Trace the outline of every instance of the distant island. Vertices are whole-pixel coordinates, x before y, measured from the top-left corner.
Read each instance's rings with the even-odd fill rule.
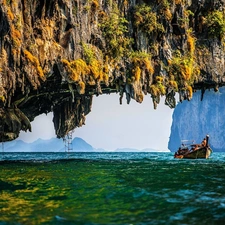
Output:
[[[64,152],[66,151],[65,144],[63,140],[64,139],[52,138],[47,140],[41,139],[40,138],[35,141],[30,143],[25,142],[21,140],[16,140],[8,142],[3,143],[2,146],[2,151],[7,152]],[[81,138],[77,137],[75,137],[72,141],[71,146],[73,152],[110,152],[108,151],[101,148],[96,149],[91,145]],[[139,149],[129,148],[119,148],[111,152],[160,152],[160,150],[157,150],[148,148],[140,150]]]

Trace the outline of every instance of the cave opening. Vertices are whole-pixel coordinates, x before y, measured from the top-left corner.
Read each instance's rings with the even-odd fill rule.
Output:
[[[134,148],[139,149],[152,148],[166,150],[170,133],[170,128],[172,121],[172,116],[173,110],[164,104],[164,100],[163,98],[156,111],[153,108],[151,97],[146,96],[143,102],[140,104],[133,100],[129,105],[124,102],[123,106],[119,104],[119,94],[111,94],[107,95],[94,96],[91,111],[86,117],[85,125],[82,126],[75,129],[73,133],[73,138],[78,137],[83,139],[94,147],[97,148],[102,148],[108,150],[114,150],[117,148]],[[56,138],[53,122],[53,112],[47,114],[43,114],[37,117],[32,123],[32,133],[21,132],[21,133],[18,139],[27,142],[32,142],[39,138],[45,139]]]

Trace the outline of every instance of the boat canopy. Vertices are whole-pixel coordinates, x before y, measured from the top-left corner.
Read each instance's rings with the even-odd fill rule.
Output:
[[[192,147],[192,146],[196,145],[194,140],[181,140],[181,144],[180,147],[181,149],[186,148]]]

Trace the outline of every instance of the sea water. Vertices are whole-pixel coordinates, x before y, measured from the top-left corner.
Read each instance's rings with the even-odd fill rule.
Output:
[[[201,159],[191,160],[173,158],[173,153],[45,153],[5,153],[0,155],[0,225],[13,224],[17,225],[50,224],[85,224],[89,225],[106,224],[141,224],[225,224],[225,153],[213,153],[208,160]]]

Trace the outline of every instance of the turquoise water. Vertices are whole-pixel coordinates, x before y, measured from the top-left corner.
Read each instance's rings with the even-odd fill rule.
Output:
[[[0,225],[17,224],[85,224],[89,225],[106,224],[138,224],[142,225],[149,224],[225,224],[225,153],[213,153],[210,159],[204,160],[181,160],[173,158],[173,153],[45,153],[5,153],[0,156]]]

